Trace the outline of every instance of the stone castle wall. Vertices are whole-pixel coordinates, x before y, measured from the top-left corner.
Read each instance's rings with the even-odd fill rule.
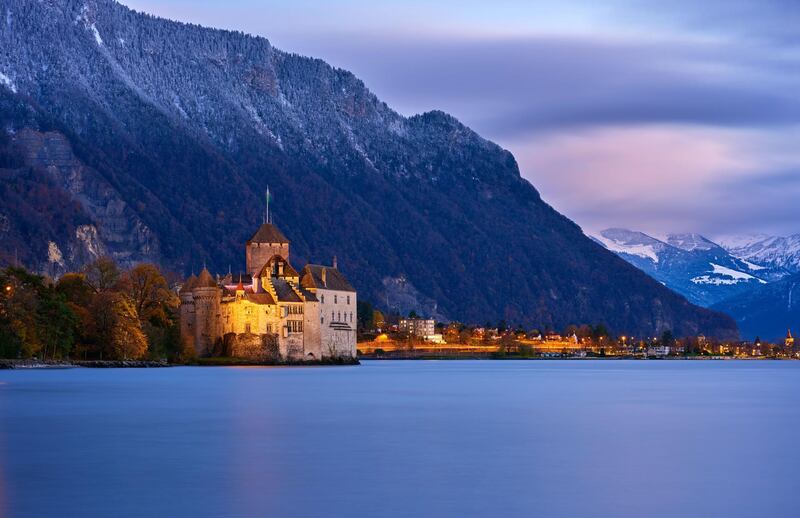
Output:
[[[233,333],[229,333],[224,336],[223,342],[224,344],[225,355],[231,357],[270,362],[277,362],[281,359],[279,354],[278,345],[278,338],[276,334]]]

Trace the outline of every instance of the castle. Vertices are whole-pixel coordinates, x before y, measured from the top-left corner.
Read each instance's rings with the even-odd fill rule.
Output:
[[[192,275],[180,289],[180,332],[183,343],[193,347],[198,356],[227,356],[263,361],[311,361],[356,358],[356,292],[338,268],[334,257],[332,266],[308,264],[299,274],[289,262],[290,242],[268,218],[246,243],[246,274],[214,278],[205,267],[199,276]]]

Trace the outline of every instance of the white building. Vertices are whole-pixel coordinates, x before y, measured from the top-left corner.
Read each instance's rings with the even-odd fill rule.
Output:
[[[319,317],[320,339],[322,354],[327,357],[354,356],[356,348],[357,309],[357,299],[355,290],[337,268],[337,262],[335,257],[332,266],[309,264],[302,270],[300,284],[302,288],[314,294],[319,304]]]
[[[400,320],[399,325],[399,331],[414,336],[424,338],[435,334],[435,321],[432,319],[410,318],[405,318]]]

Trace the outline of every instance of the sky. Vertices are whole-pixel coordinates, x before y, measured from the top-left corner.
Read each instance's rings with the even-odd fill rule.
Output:
[[[493,0],[403,0],[292,0],[122,0],[132,8],[173,19],[264,36],[277,48],[320,58],[356,74],[380,98],[404,116],[439,108],[450,113],[485,137],[514,152],[523,176],[531,181],[547,202],[592,233],[607,227],[625,227],[652,233],[699,232],[711,237],[740,234],[800,234],[800,0],[604,0]]]

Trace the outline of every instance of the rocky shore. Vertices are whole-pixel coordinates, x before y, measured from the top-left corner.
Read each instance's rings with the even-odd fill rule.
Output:
[[[10,359],[0,359],[0,370],[5,369],[57,369],[81,367],[92,368],[146,368],[169,367],[169,363],[161,361],[135,360],[99,360],[95,361],[47,360],[26,359],[22,360]]]
[[[357,365],[361,362],[356,358],[348,358],[311,361],[287,362],[269,362],[236,358],[201,358],[185,364],[172,364],[165,361],[133,360],[94,360],[90,361],[70,360],[5,359],[0,359],[0,370],[9,369],[59,369],[83,367],[88,368],[155,368],[181,365],[204,366],[302,366],[325,365]]]

